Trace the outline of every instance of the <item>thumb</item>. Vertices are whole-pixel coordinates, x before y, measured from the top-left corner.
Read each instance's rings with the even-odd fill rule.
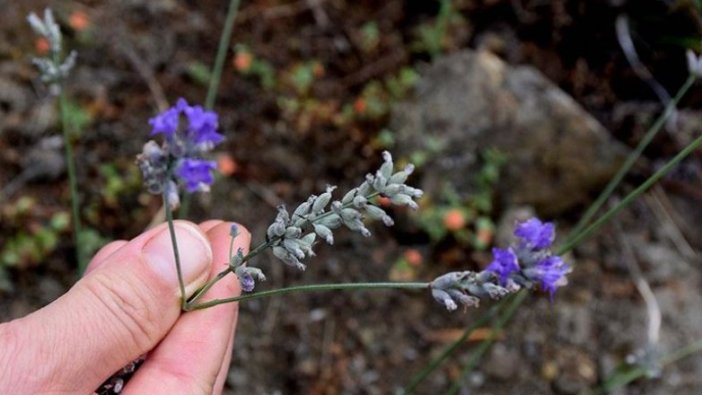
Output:
[[[22,363],[12,362],[17,368],[15,376],[18,388],[27,388],[23,393],[55,392],[68,393],[91,393],[105,379],[129,362],[155,347],[175,323],[180,314],[179,291],[173,248],[167,225],[163,224],[129,242],[107,257],[99,267],[82,279],[66,294],[48,306],[22,319],[9,323],[8,327],[18,352],[13,358],[20,358]],[[176,221],[174,225],[183,275],[188,296],[205,283],[212,261],[212,250],[207,238],[197,226],[188,222]],[[31,372],[31,377],[23,376],[21,372]]]

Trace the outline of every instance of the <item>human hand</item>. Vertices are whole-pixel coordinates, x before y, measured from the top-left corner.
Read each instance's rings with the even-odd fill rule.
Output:
[[[124,388],[122,394],[202,394],[221,393],[229,366],[239,304],[233,303],[181,314],[178,283],[171,240],[165,223],[129,241],[115,241],[102,248],[91,261],[84,277],[65,294],[49,305],[25,317],[0,325],[0,393],[25,394],[90,394],[115,372],[148,351],[147,359]],[[197,225],[184,221],[175,221],[175,227],[187,296],[191,295],[208,280],[227,266],[231,223],[213,220]],[[207,294],[215,299],[240,294],[240,285],[233,275],[217,283]],[[240,235],[235,239],[234,252],[239,248],[249,251],[250,233],[240,226]]]

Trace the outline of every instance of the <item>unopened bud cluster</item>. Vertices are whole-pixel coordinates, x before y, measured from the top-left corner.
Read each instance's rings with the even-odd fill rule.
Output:
[[[478,307],[481,298],[500,299],[520,288],[513,283],[505,287],[499,285],[497,276],[493,273],[488,271],[477,272],[469,271],[451,272],[443,275],[435,279],[430,286],[433,297],[450,311],[456,310],[460,304],[466,307]]]
[[[341,200],[332,200],[332,193],[337,187],[331,186],[318,196],[312,195],[290,214],[284,206],[279,206],[277,216],[267,230],[267,246],[272,248],[273,254],[287,264],[301,270],[307,268],[301,261],[315,255],[313,248],[317,236],[330,245],[334,243],[333,230],[344,226],[367,237],[372,235],[363,222],[366,218],[380,220],[387,226],[392,226],[395,222],[384,210],[376,205],[373,198],[380,196],[388,198],[391,203],[398,206],[406,206],[416,209],[418,204],[413,200],[422,196],[422,191],[404,184],[414,168],[411,164],[401,170],[394,173],[394,165],[391,154],[387,151],[382,154],[384,162],[375,174],[368,174],[362,183],[345,194]],[[238,276],[243,284],[255,276],[249,272],[249,277]],[[256,271],[255,275],[263,276]]]
[[[62,36],[59,25],[56,23],[51,9],[47,8],[44,13],[44,19],[39,18],[35,13],[31,13],[27,18],[30,25],[36,34],[46,39],[49,44],[49,56],[45,57],[38,57],[33,59],[33,63],[37,66],[41,74],[41,78],[43,82],[49,85],[50,89],[53,94],[59,94],[61,87],[61,82],[65,80],[74,66],[76,61],[77,53],[72,50],[65,59],[61,59],[62,53]]]
[[[552,299],[557,288],[567,284],[566,276],[571,270],[569,265],[564,262],[560,256],[552,254],[550,249],[555,237],[555,226],[551,223],[542,223],[538,218],[532,218],[516,225],[514,232],[518,242],[505,249],[493,248],[493,260],[485,270],[480,272],[465,271],[448,273],[437,278],[430,285],[433,297],[449,310],[456,310],[459,304],[469,307],[477,306],[482,298],[500,299],[524,287],[530,289],[538,285],[550,294]]]

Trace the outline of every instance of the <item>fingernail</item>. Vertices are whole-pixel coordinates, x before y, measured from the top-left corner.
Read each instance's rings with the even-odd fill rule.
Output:
[[[187,285],[199,278],[209,266],[212,260],[212,252],[209,243],[201,233],[194,226],[177,221],[174,225],[181,267],[185,284]],[[162,230],[144,245],[142,252],[146,260],[155,273],[177,288],[178,282],[174,251],[172,242],[168,228],[164,226]]]

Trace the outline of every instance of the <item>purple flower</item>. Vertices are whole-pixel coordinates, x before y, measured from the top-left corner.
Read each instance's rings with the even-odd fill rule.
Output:
[[[205,110],[202,106],[196,105],[191,107],[185,99],[179,98],[175,105],[154,117],[148,121],[152,126],[151,135],[162,133],[166,135],[170,140],[178,130],[180,119],[180,115],[184,114],[188,122],[185,135],[181,137],[187,145],[194,146],[203,146],[208,149],[217,144],[223,141],[224,137],[217,132],[218,122],[218,116],[215,112]]]
[[[519,224],[518,224],[513,234],[522,240],[521,241],[529,248],[534,249],[545,249],[550,247],[555,238],[555,226],[549,222],[543,223],[537,218],[532,218]]]
[[[245,292],[251,292],[254,290],[256,281],[264,281],[266,280],[265,276],[261,270],[257,268],[253,267],[247,267],[242,265],[241,259],[238,263],[230,263],[230,268],[233,268],[235,274],[238,278],[242,289]],[[239,250],[236,255],[243,259],[244,257],[243,253]]]
[[[497,248],[493,248],[492,251],[494,259],[485,270],[492,272],[498,275],[500,280],[501,285],[505,285],[511,274],[520,270],[517,257],[512,248],[503,249]]]
[[[255,281],[252,275],[248,273],[244,273],[239,279],[241,287],[244,292],[252,292],[254,289],[255,285]]]
[[[216,162],[212,161],[186,158],[182,160],[177,170],[177,176],[185,182],[185,187],[188,192],[207,191],[210,185],[215,181],[212,172],[216,167]]]
[[[525,276],[531,280],[539,282],[543,290],[549,292],[551,299],[553,299],[556,289],[561,286],[566,284],[566,274],[569,273],[570,269],[569,265],[564,262],[560,256],[550,256],[540,261],[534,266],[524,270]]]
[[[224,137],[216,131],[218,126],[218,115],[212,111],[206,111],[200,106],[187,106],[187,102],[186,102],[183,110],[189,122],[189,136],[194,144],[208,144],[215,145],[223,141]]]
[[[176,132],[178,128],[180,111],[175,106],[165,111],[150,119],[149,123],[152,127],[151,135],[162,133],[166,135],[166,137],[171,138]]]

